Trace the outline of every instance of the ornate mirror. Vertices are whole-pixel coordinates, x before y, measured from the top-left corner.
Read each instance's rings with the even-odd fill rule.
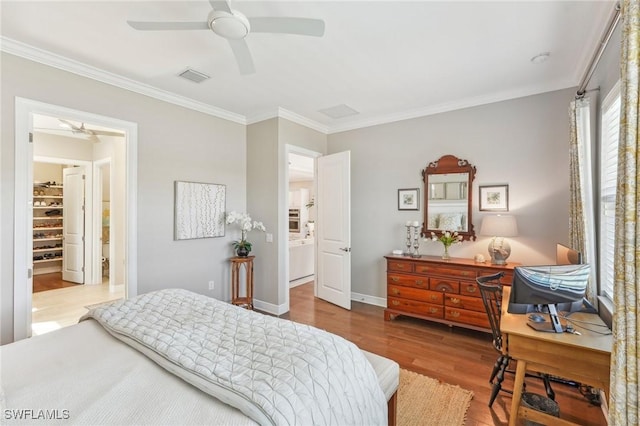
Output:
[[[438,160],[428,164],[426,168],[422,171],[425,197],[424,220],[422,231],[422,236],[429,237],[431,232],[456,231],[466,240],[476,240],[472,222],[472,187],[476,169],[467,161],[451,155],[445,155]]]

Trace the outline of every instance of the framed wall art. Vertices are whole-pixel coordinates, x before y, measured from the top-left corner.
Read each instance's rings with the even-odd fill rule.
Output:
[[[225,236],[225,211],[226,185],[175,181],[175,221],[174,240],[180,240],[219,237]]]
[[[508,198],[509,196],[508,185],[488,185],[484,186],[479,186],[479,211],[489,211],[504,212],[509,211]]]
[[[419,188],[412,188],[410,189],[398,189],[398,210],[419,210]]]

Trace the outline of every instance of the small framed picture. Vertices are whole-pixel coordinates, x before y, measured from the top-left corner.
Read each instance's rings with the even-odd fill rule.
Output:
[[[413,188],[411,189],[398,189],[398,210],[419,210],[419,188]]]
[[[487,186],[479,186],[479,210],[482,211],[503,211],[501,212],[509,211],[508,202],[508,185],[489,185]]]

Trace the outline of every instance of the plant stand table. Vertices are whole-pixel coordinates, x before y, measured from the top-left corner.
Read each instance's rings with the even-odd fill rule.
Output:
[[[253,310],[253,260],[255,256],[238,257],[240,256],[230,258],[231,266],[231,304],[244,307],[247,309]],[[245,295],[240,297],[240,290],[241,272],[244,267]]]

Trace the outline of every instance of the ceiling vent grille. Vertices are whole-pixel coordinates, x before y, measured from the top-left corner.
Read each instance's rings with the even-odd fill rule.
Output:
[[[210,78],[211,77],[207,75],[199,72],[192,69],[188,69],[178,75],[181,77],[194,82],[197,83],[201,83],[201,82]]]
[[[319,110],[319,112],[324,114],[333,119],[337,119],[359,114],[359,112],[352,108],[344,104],[324,109]]]

